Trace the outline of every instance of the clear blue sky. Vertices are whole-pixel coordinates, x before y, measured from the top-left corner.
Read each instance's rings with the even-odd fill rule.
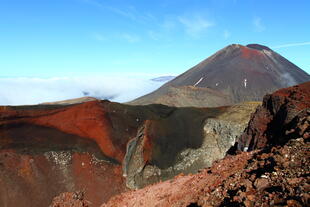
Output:
[[[309,73],[310,69],[310,0],[304,0],[7,0],[0,0],[0,77],[17,76],[30,76],[40,77],[111,73],[129,73],[180,74],[228,44],[237,43],[243,44],[256,43],[267,45]]]

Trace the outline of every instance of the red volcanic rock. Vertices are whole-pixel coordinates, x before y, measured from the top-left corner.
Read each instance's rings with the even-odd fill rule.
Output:
[[[269,187],[270,187],[270,185],[268,179],[264,178],[260,178],[256,180],[254,184],[258,191],[259,190],[263,190]]]
[[[64,193],[54,198],[52,204],[51,203],[50,207],[90,207],[91,205],[92,204],[88,201],[84,200],[84,193],[82,192],[75,192],[73,193]]]
[[[309,136],[310,94],[310,81],[303,84],[279,90],[272,94],[265,96],[263,102],[262,106],[258,107],[255,113],[253,114],[248,126],[238,142],[238,149],[243,150],[249,150],[266,147],[269,144],[282,144],[294,137],[303,137],[307,138]],[[296,126],[297,122],[299,126]]]

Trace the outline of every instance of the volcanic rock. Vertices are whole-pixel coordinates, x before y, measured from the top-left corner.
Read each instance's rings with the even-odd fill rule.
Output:
[[[289,88],[281,89],[272,94],[264,96],[262,107],[260,105],[252,116],[248,126],[238,142],[238,150],[251,150],[268,146],[266,145],[282,144],[293,138],[302,137],[308,140],[310,129],[310,82],[306,82],[306,83],[294,86]]]
[[[132,101],[130,104],[139,105],[158,103],[173,106],[186,106],[209,107],[228,105],[246,101],[261,101],[264,95],[286,87],[305,82],[310,81],[310,76],[305,72],[289,61],[266,46],[256,44],[252,44],[245,46],[234,44],[226,47],[179,76],[170,81],[157,90],[149,94]]]
[[[50,207],[89,207],[91,206],[91,202],[85,200],[83,192],[75,192],[73,193],[64,193],[54,198],[52,204],[51,203]]]
[[[0,206],[13,206],[17,207],[36,206],[47,206],[52,202],[52,198],[63,192],[69,192],[84,191],[85,200],[90,201],[93,206],[98,206],[113,196],[132,188],[139,188],[152,183],[171,178],[180,173],[194,173],[200,169],[211,165],[214,160],[221,159],[239,137],[245,128],[251,114],[255,109],[258,103],[247,103],[230,107],[210,108],[177,108],[161,105],[131,106],[105,101],[96,100],[79,104],[65,105],[4,106],[0,108]]]
[[[269,182],[267,178],[260,178],[256,180],[254,184],[257,190],[263,190],[270,186]]]

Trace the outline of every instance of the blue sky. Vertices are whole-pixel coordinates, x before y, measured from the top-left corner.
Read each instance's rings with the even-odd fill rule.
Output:
[[[18,76],[43,77],[117,73],[126,74],[180,74],[223,47],[233,43],[247,44],[256,43],[267,45],[309,73],[310,69],[310,11],[310,1],[306,0],[158,0],[27,0],[0,0],[0,77],[7,77]]]

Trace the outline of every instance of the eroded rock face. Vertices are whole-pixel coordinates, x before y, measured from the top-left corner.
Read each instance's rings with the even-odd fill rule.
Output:
[[[267,145],[278,144],[284,144],[287,140],[292,138],[292,136],[299,137],[308,137],[309,133],[310,95],[310,82],[308,82],[303,84],[279,90],[271,95],[265,95],[262,106],[258,107],[256,111],[252,116],[248,126],[238,143],[238,149],[246,151],[266,147]]]

